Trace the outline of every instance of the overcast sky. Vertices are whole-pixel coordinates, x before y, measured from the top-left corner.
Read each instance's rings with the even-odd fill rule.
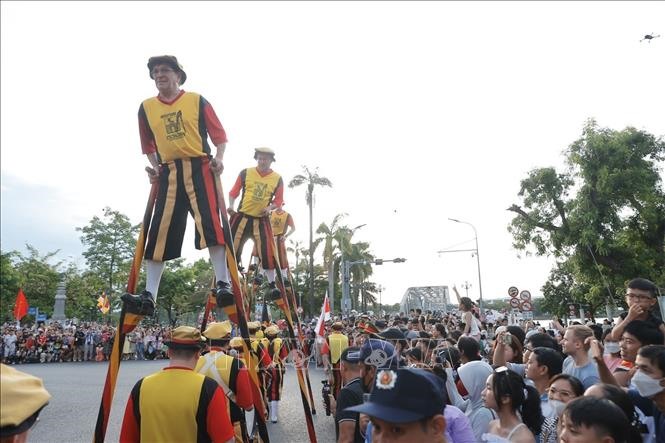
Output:
[[[175,54],[189,75],[183,89],[201,93],[214,107],[229,136],[223,182],[227,192],[241,169],[253,165],[253,147],[270,146],[278,153],[274,168],[288,181],[306,164],[333,181],[333,189],[316,189],[315,226],[345,211],[349,227],[365,224],[354,238],[370,242],[376,258],[406,257],[407,263],[377,266],[372,280],[384,287],[383,303],[397,303],[409,286],[472,284],[468,295],[478,298],[477,260],[468,253],[437,254],[437,250],[473,248],[473,229],[446,220],[450,217],[473,223],[478,232],[484,298],[504,298],[511,284],[538,296],[554,260],[524,256],[513,249],[507,228],[512,216],[505,208],[518,202],[519,181],[534,167],[562,166],[562,150],[579,137],[586,118],[595,117],[600,125],[618,129],[631,125],[659,135],[665,135],[665,38],[639,43],[646,33],[664,34],[665,3],[659,2],[454,3],[416,2],[222,2],[1,2],[1,220],[2,250],[22,250],[26,241],[44,252],[61,249],[61,257],[81,262],[82,247],[75,226],[83,226],[107,205],[140,222],[149,190],[137,131],[137,110],[141,101],[157,93],[145,66],[150,55]],[[294,237],[306,244],[308,228],[304,189],[286,189],[285,200],[298,228]],[[193,248],[193,234],[190,228],[182,251],[189,262],[208,255]]]

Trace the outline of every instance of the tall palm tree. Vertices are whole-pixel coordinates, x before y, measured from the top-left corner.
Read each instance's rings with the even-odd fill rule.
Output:
[[[352,276],[351,278],[353,287],[353,305],[357,307],[361,287],[365,279],[372,274],[372,267],[370,263],[374,261],[374,256],[369,251],[369,243],[365,242],[358,242],[350,245],[348,253],[345,253],[345,257],[351,261],[359,261],[363,260],[367,263],[353,265],[350,269]]]
[[[314,268],[313,259],[314,253],[313,230],[313,195],[315,186],[325,186],[332,187],[332,183],[329,179],[318,174],[318,167],[312,171],[306,166],[302,166],[304,174],[297,174],[289,183],[289,187],[293,188],[307,183],[306,200],[309,210],[309,274],[310,278],[309,285],[309,307],[310,315],[314,314],[314,307],[313,303],[314,299]]]
[[[324,245],[323,256],[324,266],[328,271],[328,293],[330,301],[330,308],[334,313],[334,290],[335,272],[336,252],[340,249],[339,245],[340,231],[343,227],[339,226],[339,221],[348,214],[342,213],[336,215],[329,226],[325,223],[321,223],[315,233],[324,235],[316,241],[323,241]],[[337,239],[337,247],[335,242]]]
[[[377,299],[376,298],[376,293],[378,292],[378,288],[376,283],[370,281],[366,281],[361,284],[360,288],[360,292],[362,303],[363,310],[366,311],[368,305],[376,306]]]

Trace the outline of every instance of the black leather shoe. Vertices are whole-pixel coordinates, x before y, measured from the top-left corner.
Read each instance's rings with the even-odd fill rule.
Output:
[[[267,295],[268,299],[273,301],[281,298],[281,291],[276,287],[275,282],[270,282],[268,288]]]
[[[221,308],[229,306],[235,303],[234,296],[229,283],[228,282],[218,281],[215,289],[214,290],[216,298],[217,306]]]
[[[154,316],[155,302],[154,298],[150,292],[144,290],[141,294],[137,295],[126,293],[121,296],[121,300],[123,301],[125,311],[132,314],[146,316]]]

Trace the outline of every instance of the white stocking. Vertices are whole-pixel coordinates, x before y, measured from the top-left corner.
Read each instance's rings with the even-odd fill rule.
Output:
[[[226,250],[225,246],[221,245],[216,245],[208,247],[211,260],[215,274],[215,281],[222,281],[228,283],[229,281],[229,272],[227,267],[226,254]]]
[[[150,260],[145,260],[146,276],[146,291],[150,292],[155,300],[156,301],[162,274],[165,267],[165,262],[161,262]]]

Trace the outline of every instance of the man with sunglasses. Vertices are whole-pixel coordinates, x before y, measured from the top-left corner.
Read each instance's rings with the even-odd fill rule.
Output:
[[[665,335],[665,325],[659,316],[654,315],[658,308],[658,302],[656,297],[659,292],[658,288],[652,281],[642,278],[636,278],[628,282],[626,292],[626,302],[629,308],[628,312],[623,312],[620,316],[621,318],[612,331],[612,339],[615,341],[620,341],[624,330],[627,324],[634,320],[641,320],[658,329]]]
[[[138,115],[141,147],[151,166],[146,167],[151,183],[158,183],[158,190],[145,248],[146,289],[139,295],[123,294],[122,299],[128,312],[140,315],[153,315],[160,282],[166,261],[180,257],[189,212],[195,220],[195,248],[200,249],[208,248],[217,284],[215,289],[218,295],[231,296],[224,238],[220,219],[215,179],[223,170],[223,158],[227,141],[227,136],[214,110],[207,100],[197,93],[183,91],[181,87],[188,77],[176,57],[169,55],[150,57],[147,64],[150,78],[154,80],[159,95],[144,100],[140,106]],[[214,158],[208,141],[209,135],[216,148]]]

